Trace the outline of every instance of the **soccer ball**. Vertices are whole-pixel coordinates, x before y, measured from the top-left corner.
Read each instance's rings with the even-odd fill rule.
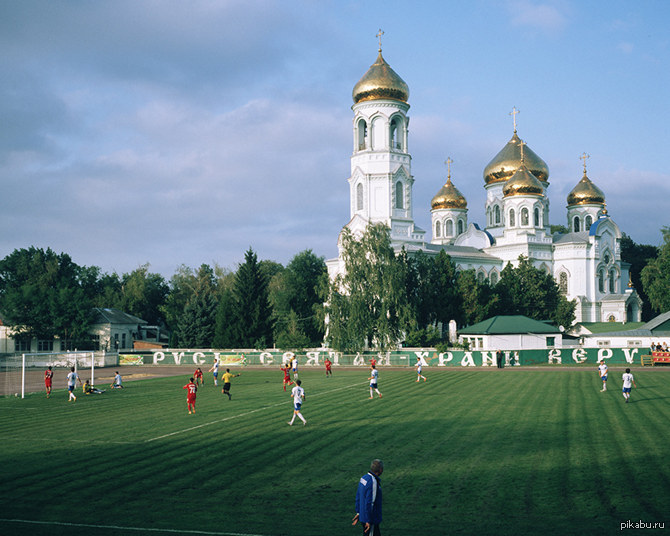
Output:
[[[15,397],[18,397],[20,395],[17,393],[15,393]]]

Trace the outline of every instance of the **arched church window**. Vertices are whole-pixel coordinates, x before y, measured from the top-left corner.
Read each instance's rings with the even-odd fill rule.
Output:
[[[592,217],[589,215],[587,215],[585,219],[585,230],[591,229],[590,228],[593,222]]]
[[[568,274],[565,272],[561,272],[559,276],[559,290],[563,295],[567,295],[568,291]]]
[[[579,232],[580,230],[580,224],[579,217],[577,216],[575,216],[573,220],[573,232]]]
[[[435,235],[438,239],[441,235],[441,222],[439,221],[438,220],[435,224]]]
[[[604,291],[604,272],[602,269],[598,271],[598,288],[601,293],[605,292]]]
[[[358,211],[362,211],[363,209],[363,187],[362,183],[358,183],[356,187],[356,210]]]
[[[397,117],[392,120],[390,127],[390,133],[389,137],[390,141],[390,145],[392,149],[400,150],[403,148],[402,143],[402,137],[401,120]]]
[[[400,209],[404,209],[404,191],[402,181],[397,181],[395,187],[395,208]]]
[[[498,282],[498,276],[497,272],[493,271],[492,271],[490,275],[490,282],[492,286],[496,285]]]
[[[534,210],[534,226],[536,227],[540,227],[540,217],[539,210],[540,209],[536,208]]]
[[[521,225],[524,226],[528,226],[529,224],[529,213],[528,209],[524,207],[521,211]]]
[[[358,150],[363,150],[366,148],[368,132],[366,120],[361,119],[358,123]]]
[[[484,272],[479,271],[477,275],[477,279],[478,283],[483,284],[485,279],[485,275]]]
[[[509,214],[509,225],[510,227],[514,227],[515,225],[515,214],[514,209],[510,209]]]
[[[445,234],[448,238],[449,237],[453,236],[454,232],[453,220],[447,220],[446,223]]]
[[[459,220],[457,230],[458,228],[458,233],[459,235],[463,233],[464,231],[464,224],[463,220]]]
[[[497,204],[494,208],[495,224],[500,224],[501,222],[501,215],[500,208]]]
[[[616,291],[616,273],[614,269],[611,269],[609,275],[609,292],[611,293],[615,293]]]
[[[609,254],[606,253],[604,256],[604,260],[603,258],[605,264],[609,264],[610,260],[610,258]]]

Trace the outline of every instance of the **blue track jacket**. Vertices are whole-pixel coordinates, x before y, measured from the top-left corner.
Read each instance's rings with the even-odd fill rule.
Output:
[[[382,491],[379,478],[373,474],[369,472],[360,479],[358,486],[355,503],[355,507],[356,511],[359,515],[359,521],[362,523],[369,523],[375,525],[382,523]]]

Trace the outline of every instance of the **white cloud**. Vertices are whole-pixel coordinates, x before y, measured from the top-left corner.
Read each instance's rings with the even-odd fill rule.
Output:
[[[524,27],[544,31],[559,31],[563,29],[567,22],[567,18],[561,11],[557,5],[553,5],[549,3],[539,3],[528,0],[514,0],[507,5],[512,18],[511,21],[514,26]]]

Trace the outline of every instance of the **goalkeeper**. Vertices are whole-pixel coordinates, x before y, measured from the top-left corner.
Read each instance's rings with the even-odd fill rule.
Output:
[[[84,384],[83,386],[83,390],[85,395],[96,394],[101,394],[105,392],[106,391],[98,389],[91,385],[89,380],[87,379]]]

